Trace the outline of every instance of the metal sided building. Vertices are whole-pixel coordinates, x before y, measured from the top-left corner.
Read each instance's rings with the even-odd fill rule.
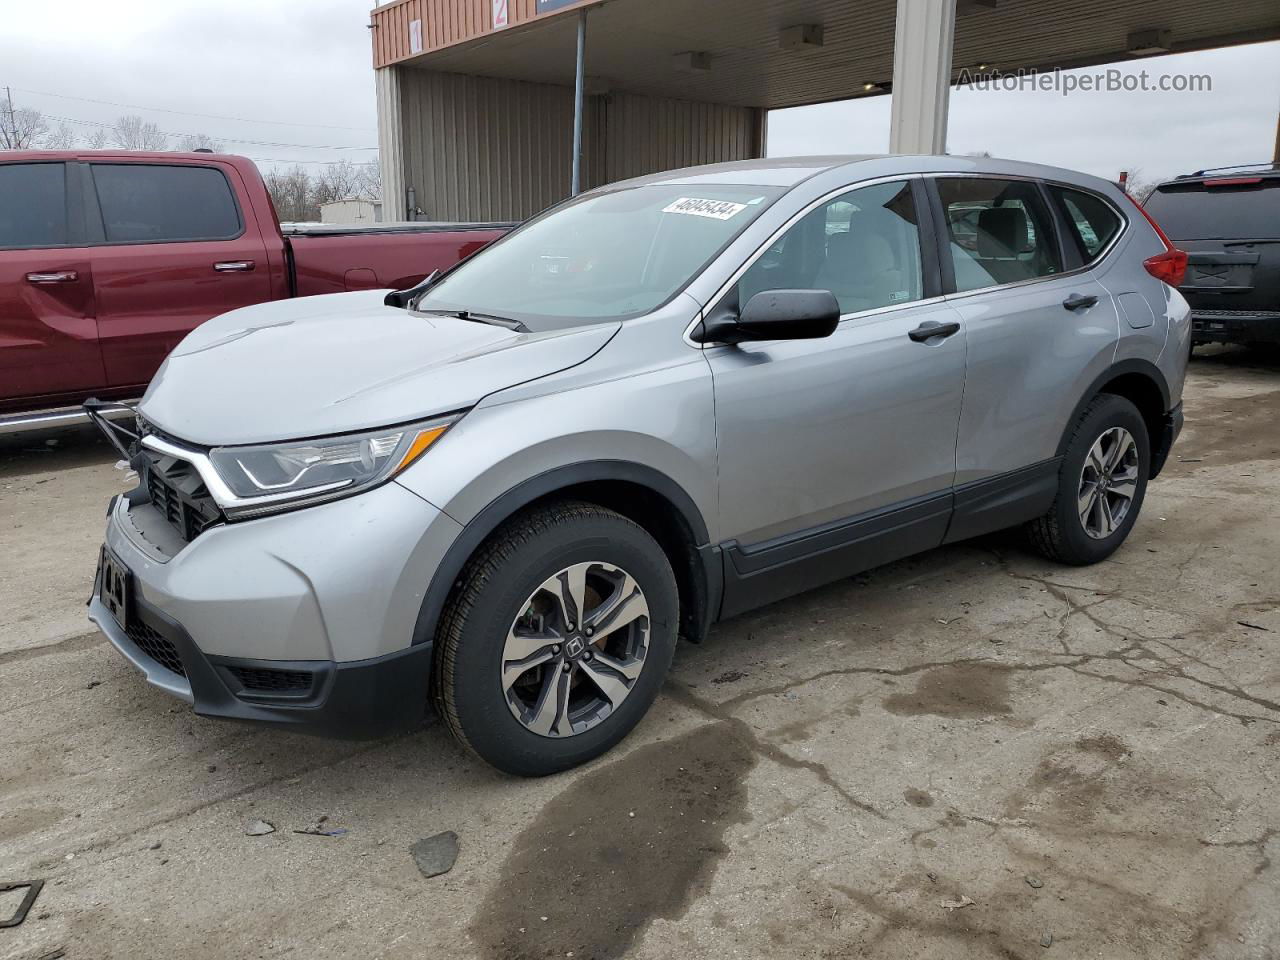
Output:
[[[944,153],[949,87],[961,70],[973,75],[1070,68],[1280,38],[1280,1],[1238,0],[1226,5],[1193,0],[1084,0],[1069,5],[1050,0],[394,0],[370,13],[386,220],[519,220],[582,189],[638,175],[695,164],[763,156],[768,110],[861,96],[893,94],[890,151]]]

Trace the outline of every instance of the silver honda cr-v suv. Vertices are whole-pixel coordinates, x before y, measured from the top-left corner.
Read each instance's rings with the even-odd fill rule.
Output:
[[[138,434],[121,440],[142,482],[111,505],[90,616],[147,679],[207,715],[287,725],[332,735],[369,736],[419,723],[432,700],[456,736],[486,761],[517,774],[545,774],[590,760],[621,740],[654,702],[679,636],[699,641],[714,621],[920,550],[1022,523],[1046,555],[1072,565],[1104,560],[1124,542],[1182,424],[1180,401],[1189,344],[1188,307],[1176,289],[1186,259],[1112,183],[1064,170],[982,158],[868,156],[743,162],[664,173],[594,190],[538,216],[471,259],[409,291],[352,293],[267,304],[231,312],[196,329],[170,356],[139,405]]]

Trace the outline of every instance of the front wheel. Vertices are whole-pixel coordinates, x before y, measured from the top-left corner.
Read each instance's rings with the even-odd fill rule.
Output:
[[[1133,403],[1118,395],[1102,394],[1092,401],[1077,420],[1060,467],[1058,492],[1051,509],[1028,525],[1031,541],[1047,558],[1073,565],[1087,565],[1106,559],[1124,542],[1137,519],[1145,494],[1151,462],[1148,433],[1145,422]]]
[[[469,563],[442,619],[434,683],[437,705],[455,737],[484,760],[505,772],[528,776],[546,775],[584,763],[614,747],[639,722],[657,695],[673,656],[678,622],[678,593],[672,569],[661,547],[642,528],[621,515],[592,504],[568,502],[540,508],[514,518],[497,531]]]

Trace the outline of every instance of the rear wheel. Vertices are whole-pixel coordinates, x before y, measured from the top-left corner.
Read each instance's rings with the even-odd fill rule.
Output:
[[[505,524],[470,561],[442,620],[435,683],[436,703],[454,735],[481,758],[507,772],[531,777],[553,773],[585,762],[607,751],[627,735],[653,703],[672,659],[678,621],[678,595],[674,577],[663,550],[641,527],[618,514],[587,503],[564,503],[534,510]]]
[[[1132,402],[1120,396],[1105,394],[1093,399],[1076,422],[1060,468],[1058,495],[1047,513],[1029,524],[1029,533],[1034,546],[1052,560],[1075,565],[1093,564],[1110,556],[1123,543],[1135,523],[1144,498],[1151,463],[1149,441],[1144,419]]]

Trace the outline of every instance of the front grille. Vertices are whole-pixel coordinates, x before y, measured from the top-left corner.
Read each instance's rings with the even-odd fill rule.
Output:
[[[184,542],[190,542],[211,526],[221,522],[223,518],[221,511],[209,493],[195,467],[186,461],[144,449],[145,462],[143,470],[148,499],[175,529]]]
[[[254,668],[239,666],[231,666],[227,668],[246,690],[258,692],[298,692],[307,691],[311,688],[313,676],[310,672],[264,668]]]
[[[135,616],[130,620],[126,632],[131,641],[145,654],[162,667],[179,676],[186,677],[185,668],[174,644]]]

